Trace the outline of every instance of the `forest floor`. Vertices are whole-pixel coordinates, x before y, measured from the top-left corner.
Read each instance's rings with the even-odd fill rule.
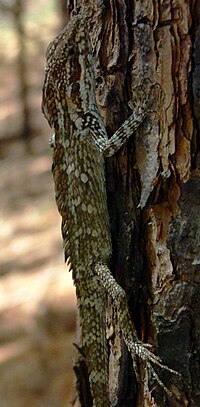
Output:
[[[63,263],[62,242],[60,231],[60,218],[57,212],[54,200],[52,179],[50,170],[51,164],[51,152],[44,137],[32,139],[31,153],[26,153],[23,142],[12,143],[1,161],[0,193],[1,197],[0,240],[1,247],[0,258],[0,407],[62,407],[71,406],[70,402],[73,398],[73,379],[72,370],[73,346],[75,327],[75,311],[76,305],[74,289],[71,278],[71,274]]]
[[[29,105],[31,112],[31,143],[27,151],[21,134],[22,124],[19,94],[19,80],[17,73],[16,57],[18,48],[11,16],[4,14],[0,28],[0,54],[1,58],[0,73],[0,84],[1,88],[0,103],[0,242],[1,249],[0,254],[0,407],[69,407],[73,398],[73,343],[75,339],[75,323],[76,305],[75,294],[71,276],[64,262],[60,229],[61,220],[55,205],[51,167],[51,150],[48,144],[48,140],[52,134],[41,112],[41,90],[44,74],[44,51],[49,41],[59,30],[58,18],[48,0],[29,0],[28,5],[27,24],[27,72],[29,84]]]

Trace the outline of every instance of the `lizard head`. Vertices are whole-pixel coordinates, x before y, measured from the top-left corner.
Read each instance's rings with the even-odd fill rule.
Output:
[[[42,110],[51,127],[54,127],[56,131],[66,126],[69,120],[75,120],[80,114],[92,109],[95,104],[95,86],[93,62],[91,44],[85,21],[82,16],[78,15],[73,17],[63,30],[48,46],[46,54],[47,63],[45,71],[45,79],[43,89],[43,93]]]

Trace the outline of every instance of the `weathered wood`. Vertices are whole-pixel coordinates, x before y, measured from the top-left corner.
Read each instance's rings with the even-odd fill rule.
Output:
[[[147,0],[129,1],[117,0],[103,1],[77,0],[68,2],[68,11],[81,10],[87,18],[94,50],[97,102],[109,135],[113,133],[129,115],[128,102],[134,94],[137,101],[138,89],[147,87],[149,82],[157,84],[157,111],[150,114],[138,131],[116,157],[108,160],[107,166],[108,197],[113,239],[113,272],[118,281],[127,292],[131,313],[141,338],[155,345],[157,352],[166,364],[182,374],[182,380],[178,380],[167,373],[163,373],[163,380],[175,394],[175,398],[169,398],[152,380],[144,366],[140,367],[144,377],[144,384],[137,385],[134,375],[131,359],[117,330],[113,331],[112,320],[116,314],[108,315],[108,336],[110,348],[110,390],[112,406],[195,406],[200,405],[199,355],[200,351],[200,319],[198,310],[200,301],[199,274],[200,268],[199,246],[200,242],[199,198],[200,180],[199,126],[200,121],[199,98],[200,1],[178,0]]]

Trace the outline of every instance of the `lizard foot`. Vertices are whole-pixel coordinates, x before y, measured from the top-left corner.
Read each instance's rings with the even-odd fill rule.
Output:
[[[145,363],[152,376],[155,380],[166,393],[171,397],[173,397],[173,395],[171,391],[167,388],[160,378],[155,369],[153,366],[154,365],[158,367],[162,370],[168,371],[168,372],[177,376],[181,377],[180,373],[170,368],[162,363],[162,361],[159,356],[157,356],[148,349],[152,347],[150,344],[145,344],[139,341],[137,342],[131,341],[131,343],[127,343],[128,348],[131,354],[133,361],[133,367],[138,381],[139,379],[138,371],[136,361],[136,356]]]

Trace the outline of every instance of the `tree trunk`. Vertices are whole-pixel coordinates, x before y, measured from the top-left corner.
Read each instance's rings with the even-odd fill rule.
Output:
[[[138,385],[134,375],[131,358],[120,336],[113,311],[108,314],[108,335],[110,351],[110,397],[112,406],[200,406],[199,354],[200,350],[200,319],[199,315],[200,297],[199,281],[200,259],[199,251],[200,239],[200,214],[199,210],[200,174],[199,132],[200,120],[199,96],[200,92],[200,53],[200,0],[140,0],[136,1],[106,0],[68,0],[68,12],[81,11],[87,18],[94,51],[97,102],[109,136],[120,126],[130,113],[128,101],[139,104],[150,84],[155,84],[156,106],[127,144],[117,155],[106,163],[109,208],[113,242],[112,272],[127,294],[131,313],[141,339],[154,345],[155,351],[166,365],[182,374],[181,380],[167,372],[158,371],[159,376],[175,396],[171,398],[156,384],[145,366],[140,366],[144,381]],[[92,406],[84,369],[76,368],[81,406]],[[82,392],[83,387],[89,398]]]
[[[5,0],[0,2],[0,11],[11,14],[13,18],[18,42],[17,66],[16,71],[17,69],[19,92],[19,102],[21,106],[21,119],[22,123],[21,128],[21,136],[25,143],[26,148],[29,153],[30,149],[31,125],[31,113],[29,105],[29,85],[26,59],[27,61],[26,39],[24,23],[25,3],[23,0],[17,0],[9,2]]]
[[[30,120],[30,111],[28,97],[29,93],[28,84],[27,72],[26,59],[27,57],[25,43],[25,35],[23,19],[24,8],[25,4],[22,0],[16,0],[14,4],[13,11],[14,18],[16,31],[18,39],[19,49],[17,64],[18,66],[19,90],[19,93],[22,111],[22,136],[25,143],[28,151],[29,151],[30,147],[31,125]]]

